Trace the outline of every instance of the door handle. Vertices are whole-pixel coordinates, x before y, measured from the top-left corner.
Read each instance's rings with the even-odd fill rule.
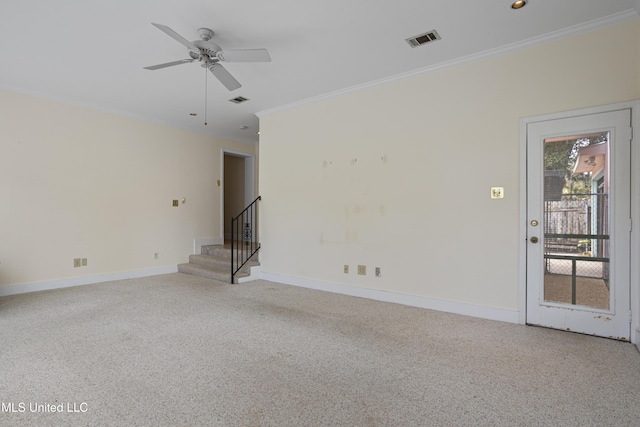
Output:
[[[534,236],[530,238],[530,242],[533,243],[537,243],[539,239],[537,238],[539,237]]]

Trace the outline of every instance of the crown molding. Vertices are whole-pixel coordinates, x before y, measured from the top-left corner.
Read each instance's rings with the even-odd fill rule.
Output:
[[[275,113],[296,108],[305,105],[312,104],[368,88],[382,85],[405,79],[446,69],[530,48],[614,25],[640,17],[640,0],[636,0],[636,6],[625,11],[605,17],[589,21],[585,23],[555,31],[547,34],[476,53],[411,71],[332,92],[270,109],[264,110],[255,114],[259,117],[263,117]]]

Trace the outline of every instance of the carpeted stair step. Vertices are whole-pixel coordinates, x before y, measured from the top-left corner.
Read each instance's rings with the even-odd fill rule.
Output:
[[[200,264],[188,263],[183,264],[178,264],[178,270],[179,272],[198,276],[229,283],[231,278],[230,268],[222,268],[205,266]],[[240,278],[249,276],[249,273],[245,272],[238,272],[236,275],[236,283]]]
[[[203,277],[225,282],[230,283],[231,279],[231,263],[232,253],[237,254],[244,251],[246,256],[246,249],[241,248],[232,252],[230,247],[221,245],[211,245],[207,246],[202,246],[201,254],[189,255],[189,263],[179,264],[178,269],[179,272]],[[249,260],[235,276],[235,283],[239,283],[245,281],[257,278],[251,275],[253,268],[259,266],[256,254]],[[239,255],[236,259],[240,259]]]
[[[189,255],[189,263],[196,264],[208,267],[219,269],[225,269],[230,272],[231,266],[231,258],[222,258],[218,256],[212,255]],[[259,265],[259,262],[249,260],[243,267],[240,271],[248,273],[251,267]]]
[[[201,247],[201,255],[211,255],[219,258],[226,259],[231,259],[232,252],[229,245],[206,245]],[[233,252],[238,259],[244,255],[248,255],[251,251],[256,249],[256,246],[246,246],[241,244],[239,247],[234,248]],[[257,253],[250,259],[256,261],[257,261]]]

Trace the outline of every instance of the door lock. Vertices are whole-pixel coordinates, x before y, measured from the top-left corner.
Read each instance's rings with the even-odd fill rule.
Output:
[[[539,239],[537,238],[539,237],[534,236],[530,238],[530,242],[533,243],[537,243]]]

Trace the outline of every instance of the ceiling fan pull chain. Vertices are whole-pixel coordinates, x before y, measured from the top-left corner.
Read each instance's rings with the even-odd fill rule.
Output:
[[[206,127],[207,123],[207,80],[208,82],[207,75],[207,68],[205,68],[205,107],[204,105],[205,114],[204,116],[205,120],[204,124]]]

